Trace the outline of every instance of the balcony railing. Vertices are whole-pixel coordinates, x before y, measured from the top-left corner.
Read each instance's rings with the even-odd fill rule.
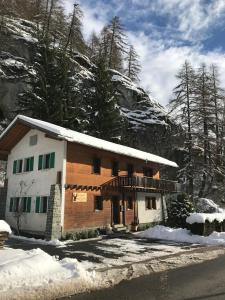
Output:
[[[126,176],[118,176],[103,184],[102,187],[103,190],[114,189],[118,189],[123,188],[127,189],[140,191],[161,192],[177,192],[181,189],[179,189],[179,184],[175,181],[165,180],[161,180],[155,179],[151,177],[139,176],[134,176],[130,177]]]

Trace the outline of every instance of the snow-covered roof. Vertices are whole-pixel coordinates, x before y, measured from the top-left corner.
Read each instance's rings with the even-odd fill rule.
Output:
[[[16,122],[20,120],[31,126],[54,134],[59,138],[66,140],[70,142],[74,142],[92,147],[127,156],[147,161],[155,162],[156,163],[173,167],[178,167],[178,165],[174,162],[156,155],[129,147],[110,142],[97,138],[81,133],[55,125],[51,123],[21,115],[18,115],[11,123],[3,132],[0,136],[0,140],[9,130],[14,124]]]

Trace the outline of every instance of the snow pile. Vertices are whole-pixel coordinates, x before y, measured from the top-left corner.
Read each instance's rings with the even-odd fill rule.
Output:
[[[190,224],[197,223],[205,223],[206,220],[210,222],[216,221],[221,222],[223,222],[225,219],[225,213],[213,213],[209,214],[205,213],[193,213],[189,216],[187,217],[186,222]]]
[[[87,282],[87,285],[92,283],[95,278],[95,274],[86,271],[76,259],[65,258],[60,261],[56,258],[49,255],[40,249],[34,249],[30,251],[26,251],[19,249],[6,249],[1,251],[0,260],[0,290],[1,292],[13,290],[18,288],[22,288],[43,286],[57,282],[75,278],[80,279]]]
[[[195,207],[197,212],[200,213],[210,213],[223,212],[223,211],[213,200],[205,198],[199,198],[195,199]]]
[[[0,232],[8,232],[10,234],[12,232],[10,227],[4,220],[0,220]]]
[[[9,236],[12,237],[12,238],[25,241],[37,244],[46,245],[59,246],[63,246],[71,242],[75,242],[72,240],[61,241],[57,240],[58,239],[48,241],[43,239],[29,238],[23,236],[11,235]]]
[[[46,130],[56,135],[60,138],[62,138],[68,141],[90,146],[108,151],[115,153],[132,157],[147,161],[151,161],[157,163],[174,167],[178,167],[176,163],[174,162],[156,155],[139,150],[110,142],[100,139],[81,133],[52,124],[51,123],[28,117],[22,115],[18,115],[10,124],[0,136],[0,139],[2,139],[9,129],[14,125],[17,120],[21,120],[27,124],[35,127],[41,130]]]
[[[224,245],[225,247],[225,232],[214,232],[210,235],[206,237],[204,236],[192,235],[190,231],[186,229],[180,228],[176,229],[163,226],[159,225],[156,226],[138,234],[140,237],[147,238],[152,238],[156,239],[173,241],[180,242],[185,242],[194,244],[215,245]]]

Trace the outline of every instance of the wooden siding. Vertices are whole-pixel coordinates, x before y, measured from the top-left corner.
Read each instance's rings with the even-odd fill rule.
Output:
[[[153,169],[154,178],[159,179],[159,169],[156,164],[120,155],[78,144],[68,142],[67,147],[66,180],[66,184],[71,185],[94,186],[99,186],[113,178],[112,173],[112,161],[119,161],[119,175],[127,175],[127,164],[133,164],[135,175],[143,176],[143,168],[148,167]],[[135,200],[135,193],[127,193],[123,195],[115,192],[106,193],[99,190],[80,190],[67,188],[65,194],[65,205],[64,228],[65,231],[70,231],[87,227],[102,227],[112,223],[112,196],[117,195],[120,201],[121,210],[119,219],[127,225],[131,224],[134,220],[134,212],[135,202],[133,205],[133,209],[127,210],[127,197],[132,195],[133,203]],[[101,158],[101,174],[93,174],[92,166],[93,158]],[[103,195],[103,210],[99,211],[95,211],[94,206],[94,197],[98,195]],[[73,193],[80,193],[78,192],[87,193],[87,202],[79,202],[73,201]]]

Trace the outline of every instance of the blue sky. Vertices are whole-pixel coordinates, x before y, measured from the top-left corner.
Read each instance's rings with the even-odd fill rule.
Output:
[[[166,105],[172,96],[172,89],[177,84],[175,75],[186,58],[189,59],[195,67],[204,62],[208,64],[218,64],[220,68],[221,80],[225,84],[225,0],[80,0],[79,2],[84,13],[83,21],[84,27],[84,34],[87,40],[93,30],[98,33],[107,22],[115,15],[120,16],[127,34],[129,40],[135,47],[140,56],[142,68],[140,76],[140,85],[151,92],[152,96],[158,100],[161,104]],[[67,10],[72,9],[73,0],[63,0]]]

